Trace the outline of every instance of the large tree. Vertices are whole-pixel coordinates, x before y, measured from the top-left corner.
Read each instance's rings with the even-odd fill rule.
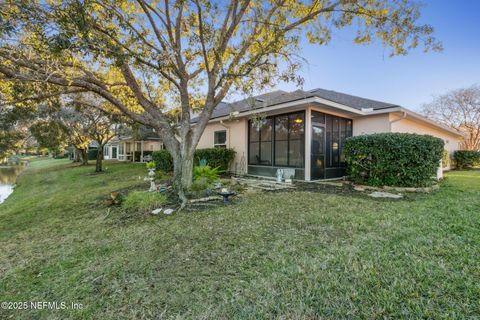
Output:
[[[422,106],[422,111],[425,116],[433,120],[456,130],[463,135],[463,139],[461,143],[461,148],[467,150],[480,150],[480,85],[475,85],[470,87],[453,90],[445,94],[437,96],[429,103]]]
[[[55,121],[50,119],[51,120],[41,120],[37,121],[30,126],[30,131],[37,142],[40,149],[41,148],[47,149],[52,157],[56,157],[64,150],[67,145],[68,137],[65,129],[62,125]]]
[[[112,112],[108,112],[98,108],[101,103],[96,99],[90,99],[83,94],[68,97],[71,99],[60,109],[56,112],[55,116],[58,122],[62,124],[66,129],[70,137],[72,145],[74,145],[77,150],[81,150],[83,164],[88,163],[86,150],[90,141],[95,141],[97,144],[97,151],[95,172],[102,172],[103,152],[104,147],[118,132],[116,124],[123,119]]]
[[[0,164],[3,159],[10,155],[15,153],[22,149],[24,144],[30,136],[28,130],[27,122],[30,118],[30,114],[26,112],[23,108],[0,108]]]
[[[3,81],[25,81],[39,83],[44,87],[57,86],[64,91],[81,90],[95,93],[134,121],[156,129],[174,160],[174,187],[185,204],[184,190],[192,183],[193,153],[215,107],[232,91],[260,90],[266,86],[279,81],[293,81],[302,62],[299,56],[301,39],[307,37],[310,42],[323,45],[331,40],[332,30],[346,27],[357,29],[355,43],[366,44],[376,39],[391,49],[391,55],[404,55],[410,49],[421,45],[425,50],[441,48],[433,36],[431,26],[418,24],[419,6],[415,0],[233,0],[229,1],[201,0],[77,0],[23,1],[7,0],[1,10],[0,74]],[[169,117],[172,108],[180,109],[180,117]],[[195,108],[199,120],[192,124],[192,112]],[[40,99],[48,91],[33,98]]]

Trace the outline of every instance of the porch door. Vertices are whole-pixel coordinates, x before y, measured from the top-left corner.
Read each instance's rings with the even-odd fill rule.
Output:
[[[117,148],[116,146],[112,146],[112,151],[111,149],[112,156],[111,154],[111,159],[117,159]]]
[[[311,180],[324,179],[325,173],[325,125],[320,122],[314,121],[316,118],[312,111],[312,121],[311,144]]]

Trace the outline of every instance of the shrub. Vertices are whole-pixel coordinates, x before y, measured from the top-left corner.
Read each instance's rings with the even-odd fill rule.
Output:
[[[444,149],[442,157],[442,168],[446,168],[450,166],[450,155],[448,151],[449,150]]]
[[[94,148],[96,149],[89,148],[91,149],[88,149],[87,159],[90,160],[96,160],[98,151],[98,149]]]
[[[204,159],[210,167],[214,168],[218,167],[219,171],[228,171],[230,164],[233,160],[235,156],[236,152],[232,149],[224,148],[208,148],[206,149],[197,149],[194,154],[194,161],[197,165]],[[161,170],[165,172],[169,172],[173,171],[173,160],[170,154],[167,150],[163,150],[159,151],[154,151],[152,157],[157,165],[157,169]]]
[[[435,175],[442,157],[444,148],[444,141],[434,136],[403,133],[381,133],[351,137],[346,140],[344,149],[347,165],[347,173],[354,182],[377,186],[386,185],[390,186],[417,187],[428,185]]]
[[[146,168],[148,169],[152,169],[156,168],[156,165],[154,161],[151,161],[146,163]]]
[[[218,180],[220,172],[218,166],[217,168],[213,168],[208,165],[204,165],[202,166],[195,166],[193,170],[193,177],[194,181],[200,180],[201,179],[205,180],[208,184],[213,183],[213,182]]]
[[[454,156],[453,156],[455,163],[456,167],[459,169],[467,168],[471,168],[480,166],[480,151],[462,150],[458,150],[454,152]]]
[[[165,172],[169,172],[173,171],[173,159],[169,152],[166,150],[160,150],[162,151],[157,151],[153,152],[152,156],[153,160],[156,164],[157,169]]]
[[[122,203],[122,207],[128,211],[135,211],[148,212],[155,209],[160,207],[165,204],[167,199],[165,195],[157,192],[133,191],[128,194],[125,199]]]
[[[196,180],[192,183],[191,190],[192,192],[197,193],[204,191],[210,187],[210,183],[205,179],[203,178],[201,178]]]
[[[232,149],[228,148],[208,148],[206,149],[197,149],[194,155],[195,163],[199,164],[202,159],[205,159],[208,165],[212,168],[218,167],[220,171],[228,171],[231,163],[235,157],[236,152]]]

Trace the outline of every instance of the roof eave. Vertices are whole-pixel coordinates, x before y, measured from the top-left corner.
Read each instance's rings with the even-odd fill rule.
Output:
[[[340,110],[345,111],[359,115],[364,115],[368,114],[364,112],[355,108],[351,107],[325,99],[317,97],[309,97],[286,102],[276,104],[265,107],[259,109],[251,110],[240,112],[236,115],[232,115],[232,113],[229,115],[213,118],[208,122],[215,122],[238,118],[244,117],[252,114],[256,112],[268,112],[282,109],[292,107],[308,104],[317,103],[333,107]]]
[[[400,108],[402,112],[406,112],[409,117],[422,121],[431,125],[437,128],[450,133],[458,137],[463,137],[463,135],[453,129],[447,127],[443,125],[429,119],[417,113],[403,107]]]

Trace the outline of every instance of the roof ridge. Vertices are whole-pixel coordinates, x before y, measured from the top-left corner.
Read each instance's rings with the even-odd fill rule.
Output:
[[[353,97],[353,98],[365,100],[367,101],[378,102],[392,106],[398,106],[400,105],[384,101],[367,98],[351,94],[347,93],[340,92],[338,91],[320,88],[315,88],[317,89],[310,90],[307,92],[313,93],[316,91],[326,91],[337,94],[345,96]]]

